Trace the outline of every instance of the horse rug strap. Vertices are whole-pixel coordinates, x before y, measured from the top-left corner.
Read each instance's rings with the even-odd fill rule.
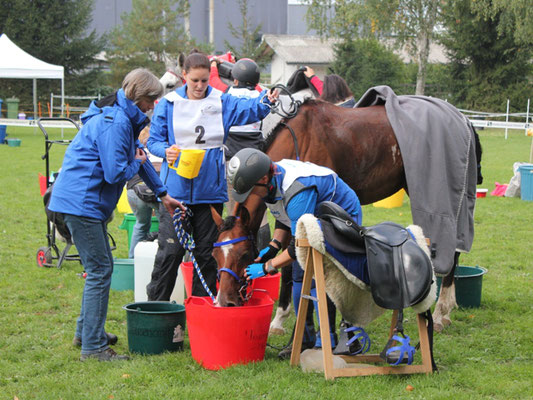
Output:
[[[363,234],[366,246],[366,252],[368,261],[370,285],[374,301],[381,307],[396,310],[402,309],[416,304],[423,300],[429,293],[432,281],[432,267],[430,259],[405,228],[393,222],[385,222],[363,229]]]
[[[430,259],[405,228],[393,222],[385,222],[369,227],[362,227],[357,224],[346,211],[336,204],[328,201],[320,203],[317,210],[318,218],[329,223],[321,225],[331,225],[334,231],[345,238],[342,242],[348,241],[352,243],[352,253],[356,253],[358,248],[364,248],[367,256],[370,285],[374,301],[381,307],[388,309],[399,310],[416,304],[424,299],[430,291],[432,280],[432,265]],[[327,239],[334,247],[336,241]]]

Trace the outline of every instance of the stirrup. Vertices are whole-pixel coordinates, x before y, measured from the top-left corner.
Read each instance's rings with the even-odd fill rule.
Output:
[[[369,351],[371,345],[371,341],[367,333],[360,327],[353,326],[344,330],[350,337],[350,332],[353,336],[348,340],[345,345],[348,349],[350,355],[363,354]],[[359,346],[356,344],[358,342]]]
[[[381,358],[391,365],[395,365],[404,364],[411,365],[413,361],[413,357],[415,353],[415,347],[410,345],[410,340],[409,336],[402,337],[395,335],[391,338],[390,338],[385,347],[380,354]],[[398,346],[392,346],[395,341],[401,344]]]

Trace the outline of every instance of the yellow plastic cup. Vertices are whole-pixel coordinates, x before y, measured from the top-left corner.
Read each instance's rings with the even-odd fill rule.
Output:
[[[188,179],[192,179],[198,176],[203,160],[205,154],[205,150],[199,149],[185,149],[180,151],[178,166],[173,165],[169,165],[169,168],[176,170],[176,173],[181,176]]]
[[[373,204],[374,207],[387,208],[393,208],[400,207],[402,206],[405,194],[405,190],[401,188],[401,190],[390,196],[384,199],[374,203]]]

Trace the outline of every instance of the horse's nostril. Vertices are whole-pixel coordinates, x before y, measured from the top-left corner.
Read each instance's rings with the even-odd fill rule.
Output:
[[[228,302],[226,306],[229,307],[235,307],[236,305],[236,304],[232,302]]]

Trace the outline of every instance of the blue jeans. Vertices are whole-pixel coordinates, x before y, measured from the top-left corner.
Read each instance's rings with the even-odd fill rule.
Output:
[[[150,232],[152,216],[152,210],[154,210],[158,219],[159,219],[159,207],[158,203],[149,203],[145,202],[139,198],[133,189],[127,189],[127,196],[129,204],[136,218],[136,222],[133,229],[132,234],[128,257],[130,258],[134,258],[134,250],[138,242],[145,240]]]
[[[87,275],[83,292],[81,310],[77,323],[75,336],[82,339],[82,354],[98,353],[108,348],[107,339],[104,328],[106,321],[113,263],[111,250],[108,240],[105,221],[68,214],[64,214],[64,220],[70,231],[84,268]]]

